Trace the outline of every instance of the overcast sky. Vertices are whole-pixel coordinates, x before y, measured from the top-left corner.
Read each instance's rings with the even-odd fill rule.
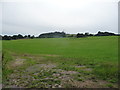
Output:
[[[0,16],[0,20],[2,19],[2,28],[1,27],[0,30],[2,29],[2,34],[12,35],[15,34],[24,34],[38,35],[45,32],[59,31],[63,31],[67,33],[73,33],[75,34],[79,32],[80,33],[88,32],[92,33],[96,33],[99,31],[108,31],[116,33],[118,32],[118,1],[120,0],[2,0],[0,4],[0,12],[2,12]]]

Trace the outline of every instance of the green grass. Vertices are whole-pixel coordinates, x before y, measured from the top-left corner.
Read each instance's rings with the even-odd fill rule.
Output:
[[[66,57],[81,58],[91,59],[104,61],[112,61],[117,60],[118,44],[117,37],[113,36],[115,37],[110,36],[112,37],[97,37],[79,38],[73,38],[75,39],[67,38],[51,38],[39,39],[21,40],[3,41],[3,50],[6,49],[14,52],[23,53],[40,54],[53,54],[62,55]]]
[[[3,53],[4,57],[3,55],[4,59],[2,61],[2,77],[3,75],[2,79],[3,83],[5,82],[6,84],[6,81],[10,78],[6,77],[8,76],[14,71],[8,68],[8,66],[9,62],[12,61],[12,57],[9,52],[5,51],[3,51],[4,55]]]
[[[88,67],[92,68],[94,70],[91,72],[87,72],[86,70],[86,74],[89,73],[96,75],[96,77],[101,79],[106,80],[113,82],[117,82],[118,78],[117,79],[118,71],[118,37],[116,36],[103,36],[101,37],[96,37],[78,38],[55,38],[33,39],[15,40],[7,41],[3,41],[3,53],[5,54],[4,58],[3,63],[8,63],[12,60],[11,59],[10,53],[22,54],[41,55],[52,55],[50,56],[43,56],[47,59],[43,60],[43,62],[53,62],[58,64],[58,68],[65,70],[70,70],[74,71],[83,72],[79,69],[74,67],[76,65],[85,65]],[[8,69],[8,71],[3,71],[6,77],[8,75],[12,72]],[[29,60],[31,61],[27,63],[31,63],[34,64],[37,63],[31,60]],[[50,57],[53,55],[58,55],[58,57]],[[4,65],[5,69],[8,66]],[[8,53],[9,51],[9,55]],[[7,72],[7,75],[6,74]]]

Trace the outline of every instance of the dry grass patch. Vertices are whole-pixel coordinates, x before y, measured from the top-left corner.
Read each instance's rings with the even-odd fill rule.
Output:
[[[8,67],[11,68],[19,67],[23,65],[24,65],[24,64],[26,60],[27,59],[16,58],[18,59],[16,59],[13,61],[11,61]]]

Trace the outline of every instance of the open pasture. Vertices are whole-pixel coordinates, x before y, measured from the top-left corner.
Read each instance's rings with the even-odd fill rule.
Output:
[[[87,88],[94,88],[113,87],[117,87],[118,79],[118,37],[116,36],[95,36],[97,37],[76,38],[50,38],[28,39],[14,40],[6,41],[2,41],[3,47],[3,79],[4,87],[24,87],[35,88],[33,87],[40,88],[62,88],[60,87],[69,88],[73,87],[78,88],[82,88],[86,87]]]

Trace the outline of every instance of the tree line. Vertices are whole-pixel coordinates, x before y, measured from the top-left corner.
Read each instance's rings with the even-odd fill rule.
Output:
[[[0,39],[5,40],[10,40],[23,39],[31,39],[35,38],[34,34],[33,36],[29,35],[26,35],[24,36],[20,34],[17,35],[10,36],[6,35],[3,35],[5,36],[0,35]]]
[[[94,36],[119,36],[119,34],[115,34],[110,32],[100,32],[100,30],[97,34],[93,34],[85,33],[86,34],[80,33],[82,34],[78,33],[76,36],[77,38],[81,37]]]
[[[10,35],[2,35],[4,36],[0,35],[0,40],[10,40],[23,39],[27,39],[40,38],[57,38],[70,37],[74,37],[79,38],[91,36],[119,36],[119,34],[116,34],[108,32],[100,32],[100,31],[96,34],[83,33],[85,34],[81,33],[73,34],[67,34],[64,32],[53,32],[40,34],[40,35],[35,37],[34,35],[30,36],[32,35],[24,35],[24,36],[20,34],[16,35],[8,36]]]
[[[64,32],[52,32],[50,33],[44,33],[39,35],[38,37],[41,38],[59,38],[66,37],[66,33]]]

